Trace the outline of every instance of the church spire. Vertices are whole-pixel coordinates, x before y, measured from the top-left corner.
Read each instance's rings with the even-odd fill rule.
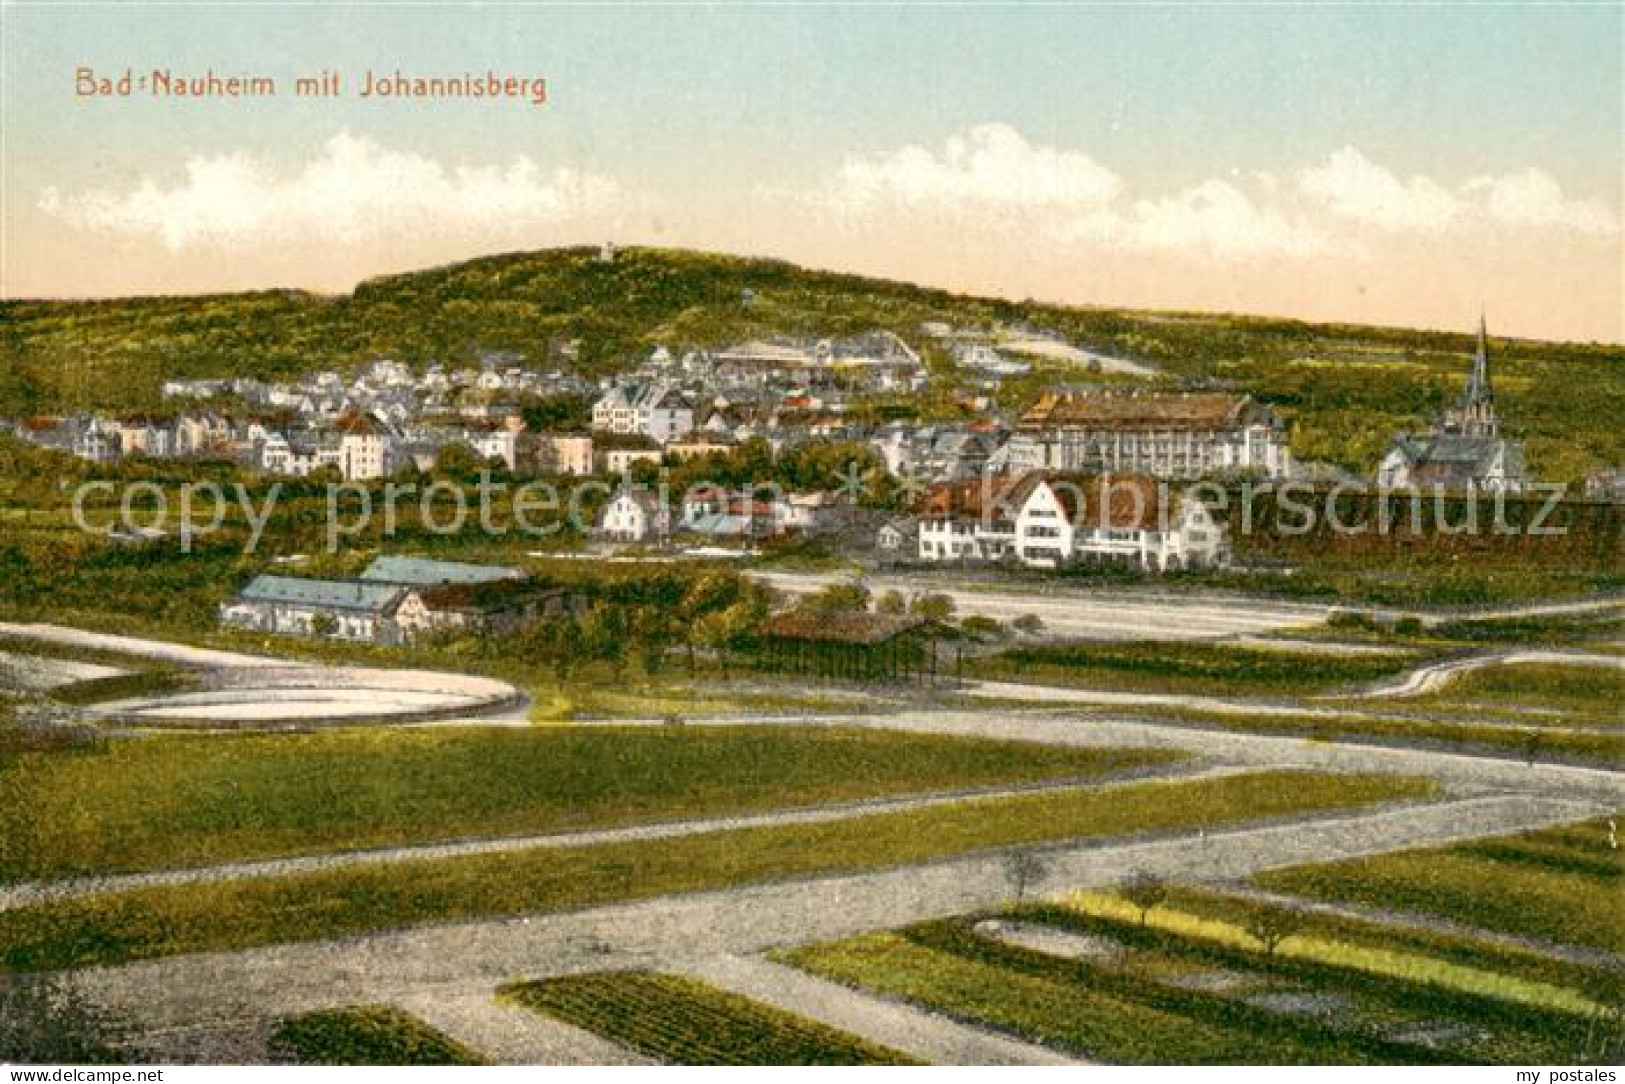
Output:
[[[1494,436],[1498,427],[1495,415],[1486,318],[1482,310],[1477,343],[1467,383],[1458,405],[1448,422],[1455,431],[1477,436]]]
[[[1487,403],[1493,399],[1493,391],[1490,374],[1488,338],[1486,317],[1482,309],[1476,350],[1464,399],[1464,405],[1470,407],[1482,403]]]

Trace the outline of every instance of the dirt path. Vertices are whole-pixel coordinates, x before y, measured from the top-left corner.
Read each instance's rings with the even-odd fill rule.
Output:
[[[1300,716],[1305,715],[1342,716],[1352,713],[1338,709],[1281,701],[1270,701],[1193,695],[1092,689],[1079,687],[995,681],[970,682],[962,691],[965,695],[980,699],[1075,705],[1096,705],[1126,707],[1171,707],[1223,714]]]
[[[303,668],[309,664],[279,658],[222,651],[169,642],[100,633],[69,627],[46,624],[24,624],[0,622],[0,637],[10,636],[29,638],[67,646],[119,653],[201,668]]]

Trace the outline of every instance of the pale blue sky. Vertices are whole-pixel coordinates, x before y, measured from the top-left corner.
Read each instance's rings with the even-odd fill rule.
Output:
[[[1213,7],[675,7],[244,5],[225,9],[142,4],[59,7],[6,5],[6,96],[28,108],[9,111],[14,167],[66,183],[97,168],[93,147],[157,164],[174,161],[175,147],[202,152],[258,146],[274,151],[320,142],[322,132],[347,128],[430,151],[477,157],[503,145],[572,160],[702,172],[751,168],[774,180],[852,152],[881,151],[993,119],[1012,124],[1038,142],[1084,147],[1130,174],[1188,180],[1221,168],[1281,168],[1348,143],[1411,172],[1470,174],[1532,159],[1579,185],[1617,184],[1622,141],[1621,6]],[[153,102],[86,105],[71,95],[72,72],[79,64],[291,73],[324,67],[494,68],[549,76],[554,105],[538,114],[469,106],[411,111],[353,101],[176,106]]]
[[[762,190],[814,187],[851,157],[881,159],[909,145],[933,148],[979,124],[1008,125],[1035,147],[1080,153],[1112,170],[1131,194],[1164,194],[1239,170],[1291,173],[1349,146],[1402,179],[1421,175],[1451,190],[1472,178],[1534,168],[1556,180],[1565,196],[1620,209],[1625,142],[1622,6],[1483,5],[1307,8],[1290,6],[561,7],[500,5],[21,5],[4,3],[5,212],[12,237],[45,244],[65,226],[39,213],[40,191],[131,190],[141,182],[176,183],[188,158],[248,152],[270,167],[299,168],[341,131],[451,166],[507,162],[521,153],[545,169],[562,166],[611,177],[627,189],[658,190],[668,219],[693,208],[701,242],[707,215]],[[334,65],[355,77],[365,67],[441,75],[469,69],[548,77],[552,101],[546,107],[293,100],[290,79]],[[283,96],[261,102],[76,101],[71,86],[78,65],[111,72],[159,67],[273,74],[286,84]]]

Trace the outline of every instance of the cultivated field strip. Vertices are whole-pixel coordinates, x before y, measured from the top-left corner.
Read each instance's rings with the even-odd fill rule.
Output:
[[[796,1010],[779,1008],[687,976],[638,970],[621,970],[570,975],[512,986],[503,995],[530,1009],[594,1031],[665,1062],[701,1065],[904,1064],[914,1061],[910,1055],[831,1027]]]
[[[38,882],[0,887],[0,912],[41,904],[154,887],[208,884],[279,877],[368,865],[522,852],[543,849],[573,849],[620,843],[662,840],[722,831],[818,824],[867,816],[951,806],[968,800],[991,800],[1049,793],[1086,792],[1162,779],[1192,782],[1248,774],[1242,766],[1215,766],[1193,769],[1178,764],[1167,767],[1132,771],[1117,780],[1073,779],[974,789],[914,797],[866,799],[770,813],[676,821],[617,828],[462,841],[221,864],[215,866]]]

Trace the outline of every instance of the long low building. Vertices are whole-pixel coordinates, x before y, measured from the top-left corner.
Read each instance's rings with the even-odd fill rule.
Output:
[[[534,620],[565,615],[573,607],[566,589],[536,585],[520,569],[405,557],[379,557],[358,579],[345,580],[259,575],[219,608],[221,627],[259,633],[329,638],[393,645],[440,633],[506,634]]]
[[[256,577],[237,594],[220,606],[220,623],[224,628],[263,633],[340,639],[398,645],[404,638],[395,616],[409,589],[399,584],[262,575]]]
[[[1284,422],[1274,410],[1247,397],[1220,393],[1091,392],[1045,393],[1018,421],[1015,433],[995,460],[996,470],[1050,470],[1086,474],[1125,473],[1169,480],[1188,480],[1243,473],[1275,478],[1290,474],[1291,459]]]

